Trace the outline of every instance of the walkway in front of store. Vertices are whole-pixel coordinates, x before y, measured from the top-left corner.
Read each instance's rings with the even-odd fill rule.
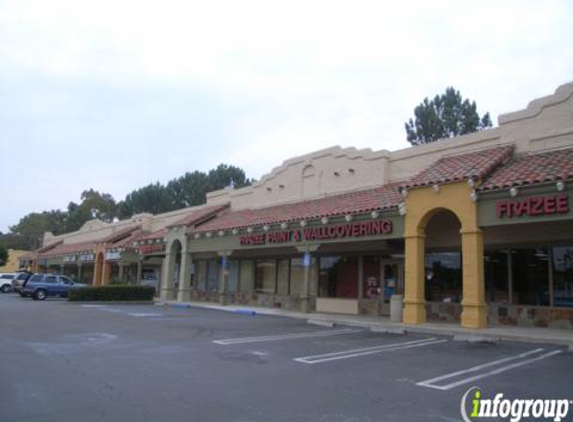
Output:
[[[573,352],[573,330],[549,328],[502,326],[493,326],[482,329],[471,329],[463,328],[457,324],[451,323],[430,322],[417,325],[410,325],[402,323],[391,322],[389,317],[316,313],[304,313],[274,308],[250,307],[231,305],[222,306],[214,303],[198,302],[156,301],[156,305],[166,305],[178,307],[195,307],[250,314],[275,315],[307,320],[312,324],[328,326],[332,327],[336,325],[367,328],[373,331],[393,333],[421,333],[439,335],[453,336],[455,340],[475,342],[517,341],[522,342],[559,345],[567,345]]]

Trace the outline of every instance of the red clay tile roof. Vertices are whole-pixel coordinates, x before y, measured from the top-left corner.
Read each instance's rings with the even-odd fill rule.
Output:
[[[163,239],[167,232],[167,228],[165,228],[149,233],[150,232],[144,233],[140,233],[134,240],[134,241],[143,242],[149,240]]]
[[[449,156],[441,158],[433,164],[419,173],[411,179],[404,185],[406,188],[430,186],[436,184],[440,184],[472,179],[481,181],[512,155],[513,150],[513,146],[504,146],[477,151],[455,156]]]
[[[392,183],[376,188],[337,195],[330,196],[318,199],[289,204],[279,205],[256,209],[246,209],[228,212],[197,227],[195,232],[201,232],[225,230],[236,228],[243,228],[248,226],[297,221],[298,220],[337,216],[377,210],[382,211],[397,208],[402,199],[399,189],[400,183]]]
[[[120,247],[129,247],[133,248],[134,246],[133,244],[136,239],[140,236],[141,232],[137,230],[130,235],[117,241],[112,243],[113,244],[109,247],[115,248]]]
[[[97,240],[97,243],[106,243],[111,242],[111,243],[115,242],[119,239],[120,239],[129,235],[134,231],[140,228],[139,224],[135,225],[132,225],[111,234],[107,236]]]
[[[184,226],[188,226],[200,224],[202,222],[215,216],[219,212],[228,208],[229,204],[227,204],[205,207],[198,210],[192,212],[183,218],[166,227]]]
[[[85,243],[67,244],[68,245],[62,244],[58,245],[57,247],[44,253],[39,253],[38,256],[42,258],[53,257],[57,256],[70,254],[87,251],[93,251],[95,247],[95,242],[83,242]]]
[[[59,245],[63,243],[63,240],[58,240],[58,241],[42,247],[36,250],[35,252],[39,254],[41,254],[49,251],[53,249]]]
[[[480,189],[487,190],[555,181],[562,180],[573,179],[573,148],[569,148],[548,152],[535,154],[531,153],[515,158],[506,165],[498,169],[484,182]]]

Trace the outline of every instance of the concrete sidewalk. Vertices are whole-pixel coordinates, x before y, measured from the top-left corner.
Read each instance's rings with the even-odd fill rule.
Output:
[[[422,333],[453,336],[454,340],[467,341],[487,341],[491,342],[500,341],[512,341],[559,345],[568,346],[570,351],[573,351],[573,330],[547,328],[527,327],[498,326],[481,329],[469,329],[463,328],[456,324],[447,323],[431,322],[418,325],[410,325],[401,323],[391,322],[389,317],[316,313],[305,313],[272,308],[230,305],[224,306],[212,303],[198,302],[156,301],[155,304],[186,308],[194,307],[254,315],[258,314],[280,316],[307,320],[311,324],[330,326],[340,325],[367,328],[377,332],[383,332],[405,334],[409,332],[414,333]]]

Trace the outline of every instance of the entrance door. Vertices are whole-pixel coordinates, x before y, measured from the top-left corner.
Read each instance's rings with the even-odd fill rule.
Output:
[[[381,277],[382,283],[381,287],[382,305],[382,315],[389,315],[389,307],[390,299],[393,294],[403,294],[404,288],[404,269],[403,260],[383,260],[381,263]]]

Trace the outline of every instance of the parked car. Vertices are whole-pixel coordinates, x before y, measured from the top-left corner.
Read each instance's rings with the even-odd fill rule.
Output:
[[[22,297],[22,293],[21,291],[23,287],[27,280],[31,277],[32,273],[28,271],[20,271],[22,272],[15,273],[13,278],[11,282],[12,289],[14,292],[18,292]]]
[[[145,286],[150,286],[155,288],[156,293],[159,292],[159,280],[155,274],[156,273],[144,273],[142,276],[142,281],[141,279],[140,285]]]
[[[12,273],[1,273],[0,276],[0,291],[3,293],[7,293],[11,291],[12,291],[12,281],[16,276],[16,274]]]
[[[25,284],[21,292],[24,297],[31,297],[35,300],[43,300],[47,297],[67,297],[69,290],[75,288],[79,288],[87,286],[86,284],[77,283],[67,276],[54,274],[37,273],[31,276]]]

